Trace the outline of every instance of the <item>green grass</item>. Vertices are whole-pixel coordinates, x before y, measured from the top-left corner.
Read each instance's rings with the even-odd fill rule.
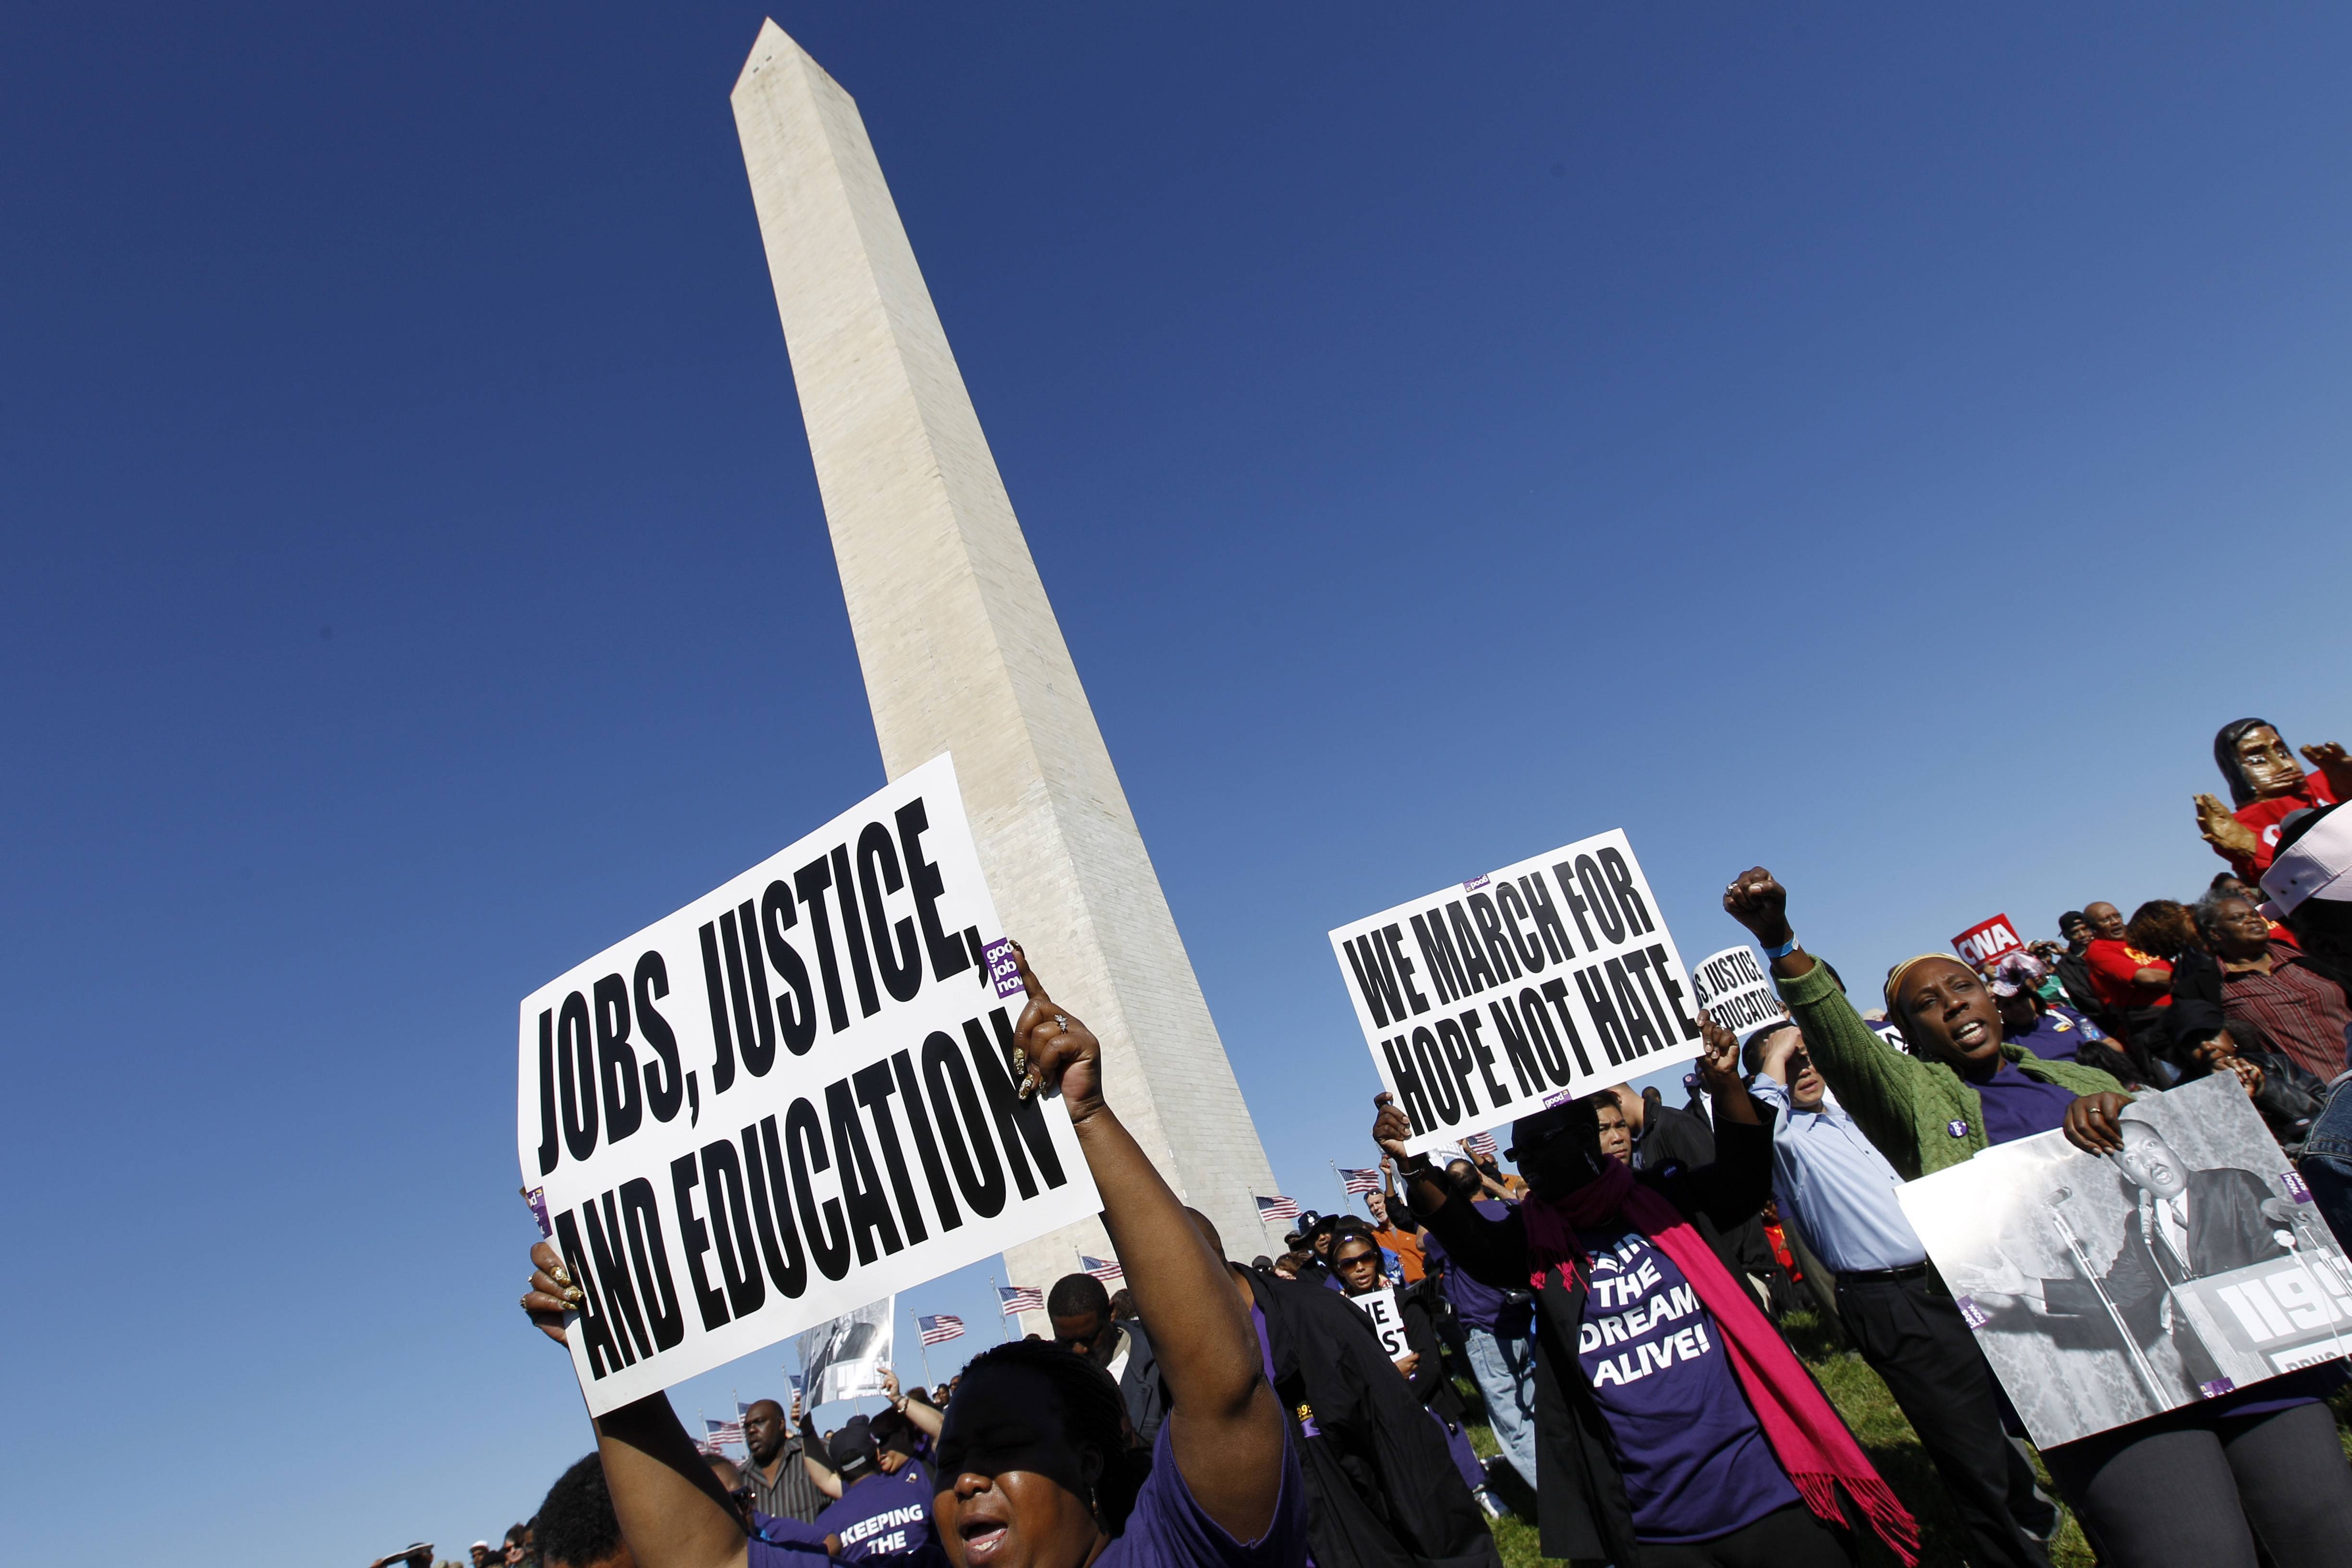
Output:
[[[1923,1538],[1922,1568],[1963,1568],[1963,1539],[1940,1483],[1908,1422],[1878,1376],[1851,1351],[1839,1348],[1835,1334],[1808,1312],[1790,1312],[1784,1325],[1789,1337],[1854,1432],[1878,1470],[1919,1521]],[[1494,1522],[1494,1533],[1507,1568],[1537,1568],[1542,1560],[1533,1522],[1508,1516]],[[2056,1544],[2053,1568],[2093,1568],[2096,1561],[2071,1515]],[[2352,1389],[2333,1400],[2347,1456],[2352,1458]],[[1489,1427],[1474,1420],[1466,1426],[1476,1451],[1484,1457],[1497,1451]],[[1865,1548],[1864,1562],[1881,1568],[1896,1563],[1894,1555],[1873,1539]],[[1474,1415],[1481,1409],[1476,1391],[1463,1379],[1456,1382]]]

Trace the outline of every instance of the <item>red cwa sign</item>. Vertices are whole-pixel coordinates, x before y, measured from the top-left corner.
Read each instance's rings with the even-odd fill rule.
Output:
[[[2025,945],[2014,931],[2013,924],[2005,913],[1985,921],[1953,938],[1952,944],[1962,958],[1973,966],[1982,967],[2011,951],[2021,951]]]

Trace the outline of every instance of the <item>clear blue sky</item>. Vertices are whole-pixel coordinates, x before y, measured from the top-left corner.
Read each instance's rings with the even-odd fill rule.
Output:
[[[2258,711],[2299,742],[2352,738],[2343,642],[2352,481],[2352,17],[2326,8],[1601,6],[990,7],[866,4],[779,16],[858,100],[1282,1184],[1328,1203],[1329,1159],[1362,1159],[1371,1077],[1323,935],[1330,926],[1594,830],[1627,828],[1691,957],[1735,939],[1714,895],[1759,860],[1791,884],[1798,929],[1854,977],[2004,909],[2039,933],[2067,905],[2191,893],[2217,866],[2189,824],[2217,725]],[[524,1515],[588,1436],[568,1372],[514,1310],[530,1226],[514,1194],[512,1029],[525,991],[785,844],[882,779],[726,100],[759,7],[17,5],[0,23],[0,510],[6,1100],[4,1331],[15,1355],[0,1488],[13,1561],[59,1563],[111,1550],[253,1568],[362,1562],[422,1535],[449,1554]],[[770,1356],[689,1384],[686,1412],[780,1386]],[[950,1279],[907,1308],[960,1310],[989,1334],[984,1280]]]

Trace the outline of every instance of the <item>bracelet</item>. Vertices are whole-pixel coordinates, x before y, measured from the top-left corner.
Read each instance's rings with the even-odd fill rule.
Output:
[[[1784,957],[1801,947],[1801,940],[1793,934],[1785,943],[1775,946],[1768,946],[1763,950],[1769,959],[1777,959]]]

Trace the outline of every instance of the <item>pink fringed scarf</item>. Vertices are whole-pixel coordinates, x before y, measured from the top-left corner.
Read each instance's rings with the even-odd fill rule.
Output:
[[[1636,1183],[1629,1167],[1611,1159],[1601,1178],[1558,1201],[1529,1198],[1519,1205],[1535,1264],[1529,1284],[1538,1288],[1556,1268],[1563,1283],[1573,1287],[1588,1260],[1577,1229],[1598,1227],[1622,1214],[1680,1268],[1717,1322],[1732,1364],[1776,1458],[1812,1513],[1843,1528],[1847,1522],[1836,1493],[1841,1486],[1857,1501],[1874,1531],[1908,1568],[1918,1563],[1918,1524],[1876,1472],[1845,1425],[1748,1291],[1725,1268],[1705,1239],[1662,1195]]]

